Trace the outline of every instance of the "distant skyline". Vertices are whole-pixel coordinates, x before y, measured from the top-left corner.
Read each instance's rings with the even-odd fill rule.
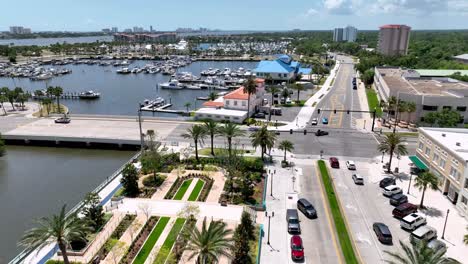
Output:
[[[78,1],[64,0],[53,0],[41,1],[25,0],[23,1],[9,1],[3,4],[4,9],[18,12],[3,12],[0,18],[0,31],[8,31],[10,26],[22,26],[30,28],[34,31],[99,31],[104,28],[118,27],[120,31],[137,26],[147,29],[151,26],[156,30],[174,30],[178,28],[196,28],[203,27],[211,29],[232,30],[289,30],[293,29],[312,30],[331,30],[336,27],[352,25],[361,30],[376,30],[382,24],[406,24],[415,29],[468,29],[468,0],[307,0],[296,0],[292,2],[273,0],[255,0],[217,1],[213,0],[191,1],[186,0],[172,1],[150,1],[146,3],[118,0],[82,0]]]

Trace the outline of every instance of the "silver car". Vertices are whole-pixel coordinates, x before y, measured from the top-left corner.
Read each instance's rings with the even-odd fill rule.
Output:
[[[313,118],[311,121],[311,125],[317,125],[318,123],[318,119],[317,118]]]

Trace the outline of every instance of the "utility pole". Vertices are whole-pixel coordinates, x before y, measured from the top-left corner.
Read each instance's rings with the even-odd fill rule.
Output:
[[[446,217],[444,225],[443,232],[441,238],[444,239],[445,232],[448,216],[450,211],[451,210],[447,209]]]
[[[142,129],[141,112],[142,112],[141,109],[142,105],[140,104],[139,103],[138,112],[138,119],[139,125],[140,141],[140,148],[142,152],[143,150],[143,134]]]
[[[272,173],[270,173],[271,179],[270,194],[273,198],[272,189],[273,191],[273,178],[274,174]]]

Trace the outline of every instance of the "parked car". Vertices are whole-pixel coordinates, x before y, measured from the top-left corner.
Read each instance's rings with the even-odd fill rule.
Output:
[[[340,167],[339,164],[338,158],[334,157],[330,157],[329,159],[330,165],[332,168],[338,168]]]
[[[383,179],[382,179],[379,184],[380,187],[383,188],[384,188],[391,185],[395,185],[396,183],[395,178],[391,177],[387,177]]]
[[[349,170],[356,170],[356,166],[354,162],[355,161],[349,160],[347,162],[346,160],[346,165]]]
[[[419,243],[423,241],[429,242],[430,241],[433,239],[437,238],[437,231],[435,228],[426,225],[418,228],[411,233],[410,236],[410,241],[413,243]]]
[[[291,104],[292,102],[293,101],[289,98],[287,98],[285,103],[287,104]]]
[[[317,218],[317,212],[313,205],[307,200],[303,198],[302,198],[297,201],[297,206],[298,210],[302,212],[306,217],[311,218]]]
[[[265,118],[265,114],[261,112],[257,113],[253,116],[256,118]]]
[[[322,118],[322,124],[328,124],[328,118],[324,118],[326,117]]]
[[[364,185],[364,181],[363,177],[359,174],[353,174],[352,177],[353,180],[356,185]]]
[[[357,84],[353,84],[353,90],[357,90]]]
[[[299,234],[301,233],[301,229],[300,227],[298,213],[296,209],[287,209],[286,220],[287,220],[288,232],[292,234]]]
[[[249,127],[248,130],[251,131],[256,131],[260,129],[257,127]]]
[[[324,136],[329,134],[329,132],[318,129],[315,133],[316,136]]]
[[[401,193],[393,195],[390,198],[389,203],[394,206],[397,206],[401,204],[409,202],[408,201],[408,197],[405,195]]]
[[[383,189],[383,195],[387,197],[389,197],[395,194],[402,193],[403,191],[399,186],[393,185],[389,185]]]
[[[71,119],[67,117],[61,117],[54,120],[55,123],[66,124],[70,123]]]
[[[422,215],[418,213],[411,213],[403,218],[402,220],[401,218],[400,224],[401,228],[412,231],[423,225],[427,224],[426,218]]]
[[[356,77],[353,77],[352,82],[352,84],[356,84]]]
[[[293,261],[299,261],[304,259],[304,250],[302,241],[301,237],[297,235],[293,235],[291,238],[290,242],[291,252],[291,257]]]
[[[380,223],[378,222],[373,224],[373,229],[379,241],[384,244],[388,244],[391,245],[392,243],[392,235],[388,227],[388,226],[383,223]]]
[[[429,242],[427,245],[429,248],[436,252],[440,252],[438,251],[445,253],[447,251],[447,247],[445,243],[443,241],[436,239],[434,239],[430,241]]]
[[[417,206],[413,204],[409,203],[404,203],[398,206],[393,209],[392,214],[395,218],[400,219],[401,219],[410,214],[413,213],[417,212]]]
[[[312,118],[311,123],[311,125],[317,125],[318,123],[318,119],[316,118]]]

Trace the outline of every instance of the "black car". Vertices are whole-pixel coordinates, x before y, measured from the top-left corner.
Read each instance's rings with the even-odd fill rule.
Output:
[[[319,129],[319,131],[318,129],[315,133],[316,136],[324,136],[330,134],[326,131],[324,131]]]
[[[56,119],[55,119],[54,123],[55,121],[55,123],[66,124],[70,123],[71,119],[66,117],[61,117]]]
[[[396,181],[395,182],[395,178],[391,177],[387,177],[383,179],[382,179],[379,184],[380,187],[383,188],[384,188],[390,185],[395,185]]]
[[[265,118],[265,114],[260,112],[258,113],[257,113],[253,116],[256,118]]]
[[[357,84],[356,83],[356,77],[353,77],[352,82],[353,85]]]
[[[391,205],[396,206],[401,205],[399,204],[407,203],[408,201],[408,197],[405,195],[401,193],[400,194],[396,194],[391,196],[389,201]]]
[[[392,235],[387,225],[378,222],[373,224],[373,229],[380,242],[384,244],[388,244],[391,245],[392,243]]]
[[[356,90],[357,90],[357,85],[355,84],[353,84],[353,89]]]
[[[317,211],[309,201],[303,198],[302,198],[297,201],[297,207],[306,217],[311,218],[317,218]]]

